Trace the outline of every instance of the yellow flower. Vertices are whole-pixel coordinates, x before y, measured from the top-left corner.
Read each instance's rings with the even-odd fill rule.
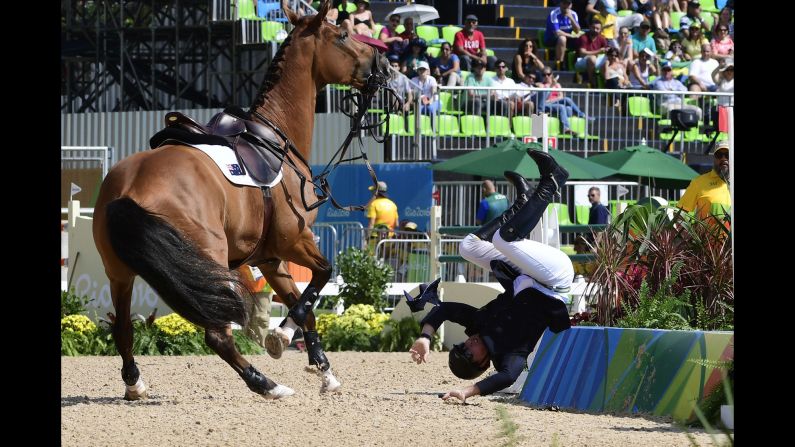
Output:
[[[61,330],[63,331],[79,333],[90,333],[95,331],[97,327],[86,315],[68,315],[61,320]]]
[[[184,334],[192,334],[197,332],[197,327],[176,313],[173,313],[168,315],[155,319],[154,324],[158,329],[167,335],[172,336],[176,336]]]

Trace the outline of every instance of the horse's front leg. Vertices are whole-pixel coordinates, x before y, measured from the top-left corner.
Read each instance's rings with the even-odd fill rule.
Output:
[[[318,271],[309,266],[313,271],[313,277],[306,289],[300,295],[291,276],[281,262],[276,268],[259,266],[275,293],[281,297],[290,310],[287,317],[278,328],[268,335],[265,342],[267,351],[273,358],[279,358],[284,350],[291,342],[295,331],[298,327],[302,328],[309,358],[309,364],[318,367],[323,378],[321,392],[338,390],[341,385],[332,372],[330,363],[324,352],[316,330],[315,319],[312,308],[319,295],[319,292],[326,283],[331,273],[331,267],[318,251],[317,256],[322,262],[312,263],[317,266]],[[317,251],[313,241],[311,247]],[[300,265],[305,265],[298,261],[293,261]]]
[[[232,332],[231,325],[228,325],[224,328],[209,328],[205,329],[205,342],[212,349],[238,373],[250,389],[268,399],[277,399],[289,396],[295,393],[291,388],[276,383],[261,373],[242,357],[236,349]]]

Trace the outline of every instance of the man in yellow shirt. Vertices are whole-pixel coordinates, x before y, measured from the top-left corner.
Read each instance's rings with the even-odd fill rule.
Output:
[[[724,215],[728,215],[731,207],[731,199],[728,186],[729,179],[729,145],[727,140],[717,143],[712,153],[714,157],[712,170],[692,180],[678,204],[679,207],[688,212],[696,211],[696,216],[703,220],[712,215],[718,216],[719,220]]]
[[[377,226],[386,226],[389,230],[390,236],[394,235],[394,231],[399,223],[399,217],[397,205],[387,197],[387,182],[379,181],[376,193],[376,197],[366,206],[365,216],[369,219],[368,228],[372,229]],[[374,186],[368,187],[372,192]]]

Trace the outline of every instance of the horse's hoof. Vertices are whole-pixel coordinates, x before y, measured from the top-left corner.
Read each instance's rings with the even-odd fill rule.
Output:
[[[294,390],[286,386],[277,384],[277,385],[266,393],[262,395],[266,400],[276,400],[285,397],[291,396],[296,393]]]
[[[323,382],[321,388],[321,393],[332,392],[338,391],[341,387],[341,384],[336,378],[330,370],[328,370],[323,373]]]
[[[129,401],[133,401],[141,399],[145,399],[148,397],[147,392],[147,388],[143,380],[139,378],[135,385],[130,386],[126,386],[125,394],[124,399]]]
[[[291,340],[290,341],[289,337],[278,327],[266,335],[264,342],[266,351],[273,359],[279,359],[282,355],[284,351],[289,345]]]

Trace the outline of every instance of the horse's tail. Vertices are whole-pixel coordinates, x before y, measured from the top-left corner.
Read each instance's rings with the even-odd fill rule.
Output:
[[[193,323],[203,327],[223,327],[233,321],[245,327],[248,317],[243,295],[250,293],[235,273],[213,261],[203,254],[164,219],[144,209],[131,199],[126,197],[111,201],[106,207],[107,229],[111,245],[117,256],[152,287],[172,309]]]

